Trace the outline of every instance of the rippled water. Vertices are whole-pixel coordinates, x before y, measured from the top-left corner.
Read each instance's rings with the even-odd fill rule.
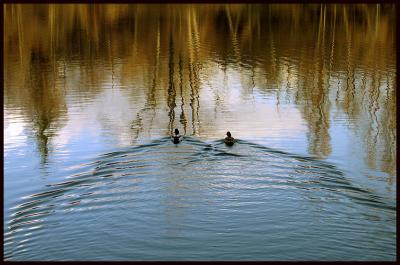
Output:
[[[179,5],[173,6],[123,5],[6,5],[5,10],[4,181],[4,255],[6,260],[396,260],[396,147],[394,9],[389,5],[304,5]],[[175,146],[168,137],[175,127],[185,136],[183,142]],[[231,148],[222,142],[228,129],[238,141]]]
[[[82,259],[86,260],[99,259],[174,259],[282,259],[282,248],[285,253],[285,259],[323,259],[337,257],[352,259],[356,256],[366,259],[386,259],[386,254],[376,255],[377,252],[396,251],[394,246],[395,204],[349,181],[344,172],[331,164],[308,157],[299,156],[240,140],[232,147],[226,147],[221,140],[207,143],[188,136],[181,145],[173,145],[168,137],[143,145],[119,149],[63,170],[60,182],[52,182],[22,198],[12,209],[5,240],[11,246],[5,256],[16,256],[20,259]],[[86,253],[76,258],[76,253]],[[325,249],[330,249],[328,256]]]

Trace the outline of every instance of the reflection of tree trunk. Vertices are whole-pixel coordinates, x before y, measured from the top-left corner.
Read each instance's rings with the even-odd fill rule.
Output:
[[[379,73],[378,76],[377,81],[374,73],[372,79],[372,83],[370,97],[370,104],[369,109],[371,120],[372,120],[369,132],[370,132],[370,134],[366,136],[371,140],[368,141],[372,143],[368,146],[372,148],[370,149],[374,149],[376,148],[378,133],[379,135],[379,123],[377,115],[379,108],[380,86],[380,80],[381,78]],[[374,131],[373,124],[375,124],[376,129]],[[375,159],[375,156],[372,158]]]
[[[352,43],[351,34],[347,34],[346,37],[347,54],[346,59],[347,69],[347,75],[345,91],[345,109],[352,115],[356,114],[355,113],[353,101],[354,101],[355,87],[355,71],[352,59]]]
[[[55,85],[56,72],[52,71],[56,62],[45,56],[41,50],[32,52],[31,59],[30,77],[31,97],[30,101],[32,112],[33,127],[36,135],[38,149],[41,156],[42,162],[43,164],[47,163],[47,159],[49,151],[48,145],[49,145],[51,138],[54,134],[53,131],[57,124],[58,119],[61,113],[63,105],[62,98],[59,97],[57,89]]]
[[[382,116],[381,120],[382,136],[384,144],[383,147],[382,163],[381,168],[385,168],[390,174],[388,181],[391,185],[395,182],[396,170],[395,163],[396,159],[396,118],[393,114],[396,110],[395,100],[396,96],[396,89],[394,88],[390,89],[390,81],[388,76],[387,78],[387,89],[388,93],[386,97],[385,104],[385,108],[382,107]]]
[[[331,147],[329,129],[329,100],[327,96],[328,93],[327,88],[327,84],[325,84],[325,32],[325,7],[321,5],[320,11],[319,28],[318,30],[317,45],[314,55],[315,64],[313,72],[317,74],[317,80],[313,79],[310,94],[309,93],[310,98],[309,103],[311,103],[311,108],[309,111],[305,110],[304,113],[308,113],[309,117],[305,116],[309,123],[309,152],[316,155],[319,157],[327,157],[331,152]],[[310,108],[310,106],[305,106],[305,108]]]
[[[199,119],[199,94],[198,87],[199,89],[198,78],[199,80],[198,71],[198,62],[195,60],[199,58],[195,54],[194,48],[196,48],[195,42],[193,38],[194,33],[192,29],[193,25],[192,24],[192,20],[194,19],[192,15],[192,10],[189,10],[188,26],[189,46],[189,79],[191,91],[191,101],[190,105],[192,110],[192,121],[193,135],[198,135],[198,127],[200,122]]]
[[[156,114],[157,101],[156,96],[156,91],[159,79],[160,65],[161,46],[161,42],[160,37],[161,39],[160,21],[160,17],[159,16],[157,20],[156,51],[156,59],[154,69],[154,76],[152,84],[146,105],[146,110],[148,106],[153,112],[151,118],[149,127],[151,128]]]
[[[168,65],[169,69],[169,78],[168,95],[167,104],[168,102],[169,112],[168,114],[169,118],[169,127],[168,125],[169,132],[172,132],[174,123],[175,116],[175,112],[174,109],[176,105],[175,103],[176,93],[174,81],[174,43],[172,37],[172,33],[170,34],[169,49],[169,61]]]
[[[271,71],[270,72],[270,76],[267,77],[275,81],[277,77],[277,72],[278,60],[277,58],[275,45],[273,31],[272,33],[271,18],[271,10],[269,9],[268,23],[268,27],[269,31],[268,30],[270,45],[270,67]],[[277,107],[279,104],[280,99],[279,96],[279,90],[276,91],[277,103]]]
[[[230,33],[233,34],[234,31],[233,26],[231,15],[230,11],[229,10],[229,6],[227,5],[225,5],[225,11],[227,15],[229,28],[230,29]]]
[[[135,55],[137,54],[138,46],[138,37],[137,39],[138,31],[138,19],[139,13],[138,15],[137,9],[134,16],[135,17],[134,20],[134,33],[133,50],[133,54]]]
[[[20,63],[23,64],[24,60],[23,52],[24,38],[23,29],[23,25],[22,18],[23,18],[22,14],[21,5],[19,4],[16,6],[17,10],[16,14],[17,20],[18,35],[19,43],[19,49]]]
[[[192,10],[188,10],[188,20],[187,18],[188,23],[187,27],[188,29],[188,40],[189,60],[188,64],[189,70],[189,80],[191,92],[191,96],[190,103],[192,114],[192,118],[191,116],[193,134],[196,135],[195,119],[194,108],[195,101],[194,98],[195,92],[193,79],[193,51],[192,32],[191,11]]]
[[[50,52],[51,60],[54,61],[56,60],[55,55],[55,47],[54,49],[55,42],[55,38],[54,36],[56,32],[55,27],[56,26],[55,19],[56,16],[55,11],[55,6],[51,4],[48,7],[49,16],[50,40]],[[55,74],[56,70],[56,64],[53,64],[53,71]]]
[[[181,103],[181,110],[180,121],[183,126],[184,130],[184,134],[186,134],[187,126],[187,120],[184,111],[184,103],[183,84],[183,64],[181,56],[179,56],[179,67],[180,85]]]
[[[379,29],[380,13],[380,4],[376,4],[376,10],[375,23],[376,21],[375,26],[375,38],[376,40],[379,30],[377,29]]]
[[[230,15],[228,16],[229,18],[231,31],[232,45],[238,69],[240,69],[241,57],[240,49],[239,45],[237,29],[237,22],[236,25],[233,29],[231,18],[230,20]]]
[[[46,131],[48,130],[50,126],[51,120],[48,119],[48,113],[38,113],[38,116],[36,121],[37,131],[36,135],[38,148],[41,155],[41,162],[42,164],[46,164],[49,150],[48,147],[48,142],[49,138],[46,134],[48,133]]]
[[[336,6],[335,4],[334,9],[333,26],[331,31],[332,31],[331,49],[330,58],[329,70],[328,77],[328,83],[330,78],[333,64],[334,53],[335,41],[335,37],[336,19]]]
[[[157,25],[156,39],[155,58],[155,62],[152,70],[153,76],[148,93],[146,102],[144,107],[138,112],[136,116],[137,116],[135,120],[131,122],[131,129],[136,129],[134,138],[137,139],[139,135],[143,130],[143,120],[142,116],[148,109],[152,109],[152,115],[150,121],[149,127],[151,128],[156,114],[157,101],[156,100],[156,91],[159,77],[160,65],[160,55],[161,51],[160,44],[161,46],[160,39],[160,22],[158,18]]]
[[[199,115],[200,105],[199,99],[200,79],[201,60],[200,45],[200,38],[197,20],[197,12],[195,12],[192,8],[193,16],[194,34],[195,38],[194,39],[195,56],[194,67],[194,77],[195,77],[194,81],[196,94],[195,98],[196,102],[196,121],[198,128],[198,132],[200,132],[201,128],[201,124]]]

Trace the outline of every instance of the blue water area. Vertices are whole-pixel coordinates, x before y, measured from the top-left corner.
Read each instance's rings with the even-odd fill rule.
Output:
[[[121,148],[81,161],[63,170],[58,182],[50,182],[30,190],[8,208],[5,215],[4,255],[6,260],[383,260],[394,260],[396,211],[394,203],[352,182],[348,172],[329,162],[311,157],[293,154],[239,139],[233,146],[227,146],[220,140],[207,142],[188,136],[178,145],[173,144],[168,136],[139,146]]]

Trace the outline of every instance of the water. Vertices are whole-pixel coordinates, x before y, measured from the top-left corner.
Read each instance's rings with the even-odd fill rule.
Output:
[[[351,7],[346,5],[178,5],[172,6],[140,5],[5,5],[4,167],[4,255],[6,260],[396,260],[396,147],[394,7],[390,6],[360,5]],[[186,136],[181,144],[175,146],[168,137],[175,127]],[[238,141],[229,148],[222,141],[228,129]]]

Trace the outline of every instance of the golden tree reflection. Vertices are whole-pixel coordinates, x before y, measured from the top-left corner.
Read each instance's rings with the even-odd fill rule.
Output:
[[[199,136],[203,131],[202,126],[217,123],[212,119],[201,121],[201,93],[206,84],[211,84],[216,95],[215,110],[220,103],[222,87],[227,87],[226,78],[216,85],[208,80],[217,70],[215,64],[226,74],[227,69],[238,69],[244,98],[253,96],[256,88],[261,93],[275,95],[279,103],[286,98],[295,102],[308,126],[309,152],[317,156],[326,158],[332,151],[330,131],[333,106],[344,113],[351,128],[364,139],[367,152],[366,159],[371,168],[379,168],[394,177],[396,133],[395,100],[396,96],[395,69],[394,5],[332,5],[318,4],[296,5],[195,4],[173,5],[136,5],[6,4],[4,10],[5,104],[11,107],[25,104],[26,117],[35,117],[32,125],[37,132],[39,145],[45,155],[48,142],[47,129],[57,127],[66,108],[64,94],[60,92],[60,80],[69,81],[72,77],[65,74],[78,71],[81,85],[75,88],[88,97],[96,97],[110,75],[112,84],[118,82],[125,87],[133,87],[130,92],[140,108],[131,124],[132,132],[135,136],[150,130],[160,109],[167,109],[168,124],[166,130],[170,131],[179,122],[186,131]]]

